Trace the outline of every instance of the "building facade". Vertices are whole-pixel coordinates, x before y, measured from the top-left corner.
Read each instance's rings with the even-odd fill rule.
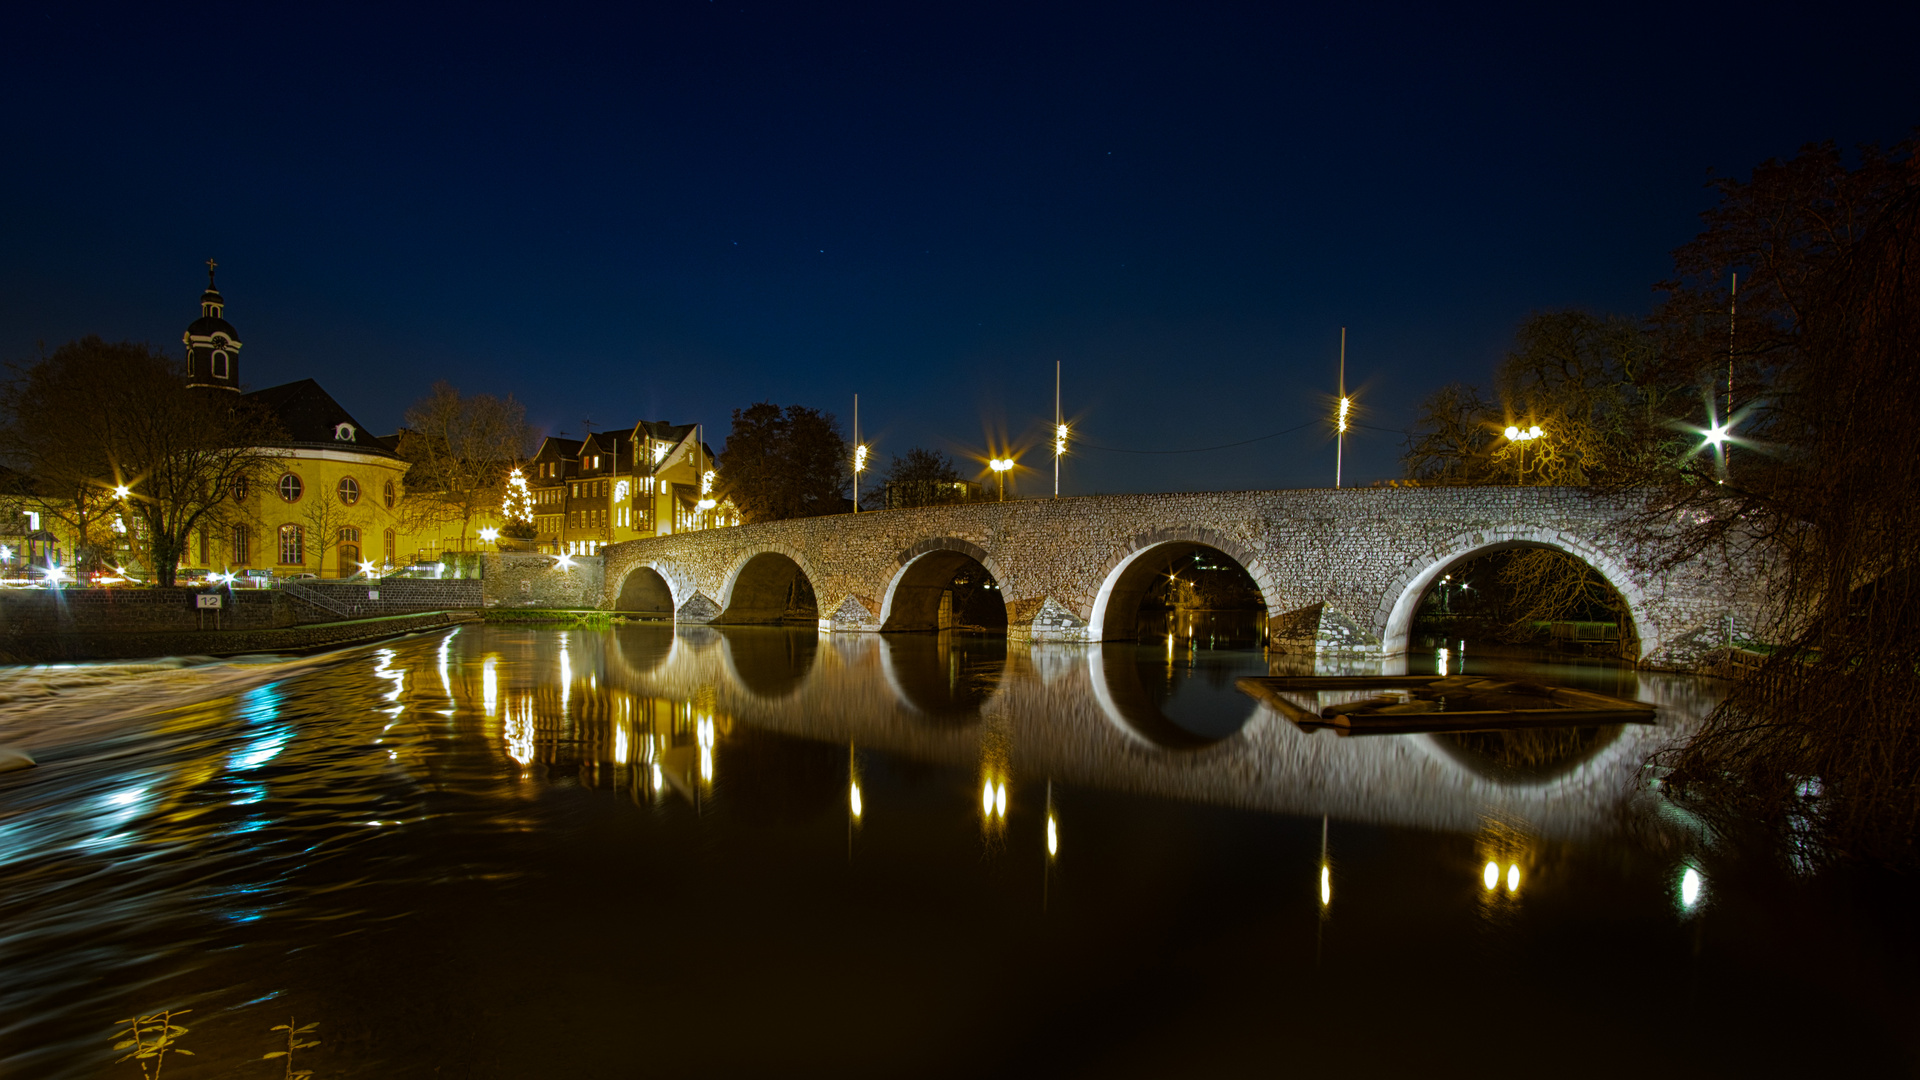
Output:
[[[552,554],[591,555],[610,543],[740,523],[732,502],[714,498],[715,473],[712,450],[700,441],[700,426],[640,420],[631,430],[595,433],[583,440],[549,436],[534,458],[530,483],[535,501],[536,549]]]

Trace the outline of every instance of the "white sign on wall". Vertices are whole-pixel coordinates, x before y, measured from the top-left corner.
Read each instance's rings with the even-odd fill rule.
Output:
[[[196,594],[196,607],[203,610],[208,609],[222,609],[223,596],[217,594]]]

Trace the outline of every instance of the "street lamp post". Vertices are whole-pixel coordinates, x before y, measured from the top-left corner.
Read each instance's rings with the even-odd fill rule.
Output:
[[[1058,499],[1060,492],[1060,470],[1061,458],[1066,454],[1069,431],[1068,427],[1064,422],[1061,404],[1060,362],[1056,361],[1055,435],[1054,444],[1054,483],[1053,498]]]
[[[1338,390],[1338,407],[1336,439],[1336,490],[1342,486],[1342,478],[1344,447],[1344,436],[1348,426],[1351,402],[1345,391],[1344,378],[1344,357],[1346,341],[1346,328],[1342,326],[1341,333]]]
[[[861,475],[865,468],[869,454],[869,449],[860,439],[859,412],[859,400],[857,392],[854,396],[854,435],[855,441],[853,465],[853,512],[857,515],[860,511],[860,497]]]
[[[1004,480],[1006,472],[1012,469],[1015,463],[1011,458],[1001,458],[995,457],[990,460],[990,467],[996,475],[998,486],[998,500],[1004,502]]]
[[[1509,425],[1503,432],[1504,436],[1519,448],[1520,461],[1519,476],[1519,483],[1524,486],[1526,469],[1525,462],[1525,451],[1527,443],[1542,437],[1543,431],[1537,424],[1525,429]]]

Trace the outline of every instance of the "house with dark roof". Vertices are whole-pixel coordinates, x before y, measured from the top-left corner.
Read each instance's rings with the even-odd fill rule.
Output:
[[[739,517],[731,503],[713,499],[714,468],[712,448],[699,441],[700,425],[642,420],[631,429],[592,433],[586,438],[547,437],[533,460],[531,482],[536,511],[536,544],[539,550],[555,554],[594,554],[609,543],[739,523]]]

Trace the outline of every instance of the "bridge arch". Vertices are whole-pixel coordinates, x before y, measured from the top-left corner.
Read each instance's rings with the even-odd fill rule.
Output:
[[[614,594],[613,610],[619,613],[659,617],[671,619],[677,608],[675,594],[670,583],[657,567],[646,563],[629,568]]]
[[[729,571],[719,599],[721,613],[712,620],[717,624],[738,623],[780,623],[786,619],[790,610],[812,611],[811,619],[817,621],[820,615],[817,586],[818,576],[803,553],[784,544],[762,543],[750,547]]]
[[[1004,613],[1007,576],[996,558],[986,550],[968,540],[951,536],[924,539],[901,553],[883,599],[879,621],[881,631],[940,630],[939,615],[941,597],[956,574],[970,562],[978,565],[991,577],[994,587],[998,591]]]
[[[1139,607],[1160,558],[1179,558],[1201,548],[1210,548],[1232,560],[1253,579],[1270,618],[1282,611],[1274,575],[1257,553],[1234,538],[1214,530],[1195,526],[1181,526],[1139,535],[1132,539],[1123,551],[1108,561],[1087,620],[1094,640],[1118,640],[1133,637]]]
[[[1656,652],[1663,643],[1647,597],[1625,565],[1585,538],[1557,529],[1542,526],[1497,530],[1485,530],[1459,534],[1435,545],[1429,557],[1417,561],[1397,582],[1386,589],[1373,626],[1385,657],[1407,654],[1412,626],[1421,599],[1440,576],[1474,559],[1503,550],[1525,547],[1546,547],[1577,557],[1598,573],[1622,596],[1632,624],[1634,646],[1629,656],[1624,651],[1622,658],[1633,662]]]

